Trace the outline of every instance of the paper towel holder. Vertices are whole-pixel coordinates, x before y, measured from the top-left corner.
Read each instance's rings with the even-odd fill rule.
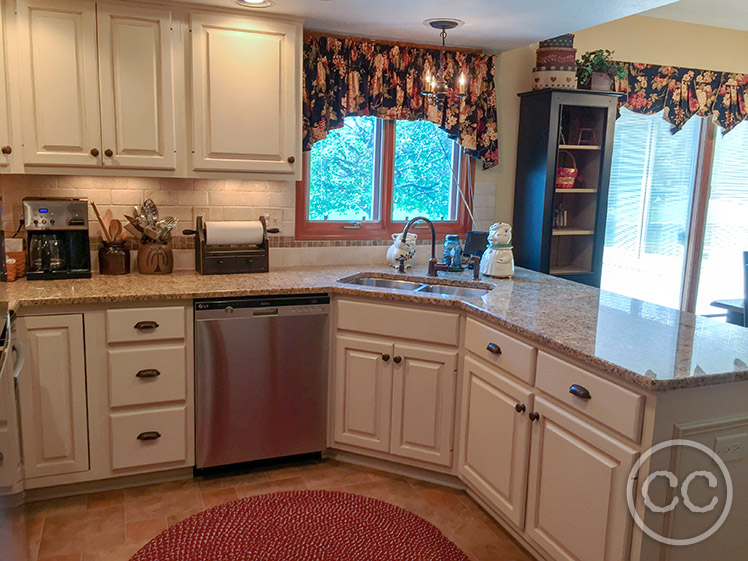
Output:
[[[257,244],[207,245],[206,240],[206,228],[202,216],[197,216],[195,230],[184,230],[182,234],[195,236],[195,269],[201,274],[235,274],[269,272],[269,247],[267,233],[279,233],[279,228],[267,228],[265,216],[260,216],[259,220],[262,224],[264,232],[262,242]]]

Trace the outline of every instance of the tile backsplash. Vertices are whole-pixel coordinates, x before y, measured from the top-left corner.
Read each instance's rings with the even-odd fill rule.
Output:
[[[366,264],[383,262],[388,245],[351,242],[320,242],[294,243],[295,215],[295,181],[263,181],[222,179],[170,179],[73,176],[6,175],[0,177],[3,207],[3,227],[7,237],[17,230],[22,212],[21,200],[25,197],[84,197],[95,202],[103,214],[109,208],[115,217],[121,219],[146,198],[150,198],[157,204],[162,215],[173,215],[179,222],[178,231],[194,227],[195,217],[203,215],[209,220],[256,220],[262,214],[271,216],[271,225],[280,228],[282,240],[270,244],[271,267],[285,267],[324,264]],[[474,211],[476,229],[487,230],[494,219],[495,184],[477,182],[475,186]],[[194,254],[192,249],[175,249],[175,269],[190,270],[194,268]],[[99,228],[92,211],[89,211],[91,238],[100,238]],[[425,263],[428,251],[419,248],[415,261]],[[97,259],[94,251],[93,267],[97,268]]]

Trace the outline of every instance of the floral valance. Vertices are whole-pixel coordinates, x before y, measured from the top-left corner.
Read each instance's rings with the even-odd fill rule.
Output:
[[[444,51],[447,83],[456,86],[457,78],[462,71],[469,79],[467,97],[459,98],[452,91],[441,113],[434,102],[428,102],[421,94],[426,73],[435,74],[440,62],[440,50],[406,45],[388,44],[364,39],[323,36],[307,33],[304,40],[303,147],[308,151],[316,141],[326,138],[328,130],[342,127],[345,116],[374,116],[385,119],[428,120],[439,125],[473,156],[482,160],[484,168],[496,166],[498,153],[497,128],[494,77],[495,57],[472,51]]]
[[[671,133],[678,132],[692,116],[712,117],[715,123],[726,132],[730,131],[742,121],[748,118],[748,74],[733,73],[624,62],[627,78],[616,81],[616,90],[626,94],[622,102],[623,106],[638,113],[651,114],[664,110],[664,118],[671,123]]]

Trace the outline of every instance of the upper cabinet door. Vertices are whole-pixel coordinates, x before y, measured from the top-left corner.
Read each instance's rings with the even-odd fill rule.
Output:
[[[194,155],[193,168],[198,171],[214,170],[294,175],[300,165],[301,107],[300,98],[301,78],[300,73],[301,25],[296,23],[200,13],[191,15],[192,47],[192,110]]]
[[[95,5],[91,2],[72,0],[19,0],[18,7],[20,48],[21,78],[24,94],[22,101],[24,144],[25,164],[89,167],[101,165],[100,126],[99,117]]]
[[[155,10],[120,4],[98,4],[98,35],[102,130],[103,166],[119,167],[175,169],[176,159],[175,148],[174,97],[172,67],[173,36],[171,11],[167,9]]]
[[[11,139],[11,125],[8,101],[8,89],[9,85],[6,66],[7,61],[6,54],[6,42],[4,5],[0,1],[0,149],[0,170],[4,171],[10,164],[11,155],[8,152],[13,150]]]

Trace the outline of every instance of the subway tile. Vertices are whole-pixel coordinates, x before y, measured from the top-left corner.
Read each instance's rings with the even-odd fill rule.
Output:
[[[175,205],[179,204],[178,198],[179,192],[170,190],[156,190],[150,189],[144,191],[144,196],[153,200],[156,205]]]
[[[253,220],[257,219],[256,211],[250,207],[223,207],[223,220]]]
[[[208,205],[208,193],[203,191],[179,191],[177,199],[179,205],[187,205],[191,206],[198,205]]]
[[[207,191],[212,192],[217,191],[221,191],[225,189],[225,180],[219,179],[195,179],[193,186],[194,190]]]

